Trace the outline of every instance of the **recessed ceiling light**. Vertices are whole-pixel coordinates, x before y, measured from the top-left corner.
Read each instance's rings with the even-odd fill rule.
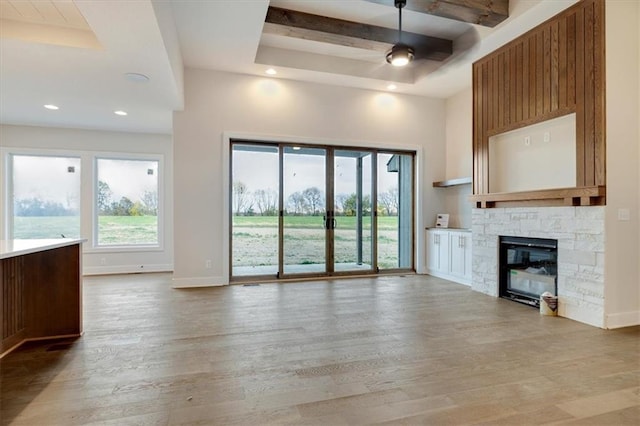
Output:
[[[59,108],[58,106],[51,104],[48,104],[44,105],[44,108],[51,110],[58,110]]]
[[[275,69],[271,68],[268,69],[264,72],[269,75],[276,75],[277,73],[277,71]]]
[[[114,114],[121,116],[126,116],[128,113],[124,111],[120,110],[116,110],[118,111],[114,111]]]
[[[139,73],[125,73],[124,75],[127,80],[134,82],[138,82],[142,83],[143,82],[147,82],[151,79],[149,77],[143,74]]]
[[[387,87],[388,90],[396,90],[397,88],[398,87],[394,84],[389,84]]]

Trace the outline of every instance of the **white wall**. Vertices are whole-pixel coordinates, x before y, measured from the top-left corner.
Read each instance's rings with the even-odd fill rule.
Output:
[[[468,177],[472,175],[473,147],[472,118],[472,108],[473,102],[471,86],[446,100],[446,173],[444,179],[453,179],[463,177]],[[469,74],[469,84],[471,84],[471,77]]]
[[[0,125],[0,145],[3,153],[15,151],[38,153],[82,153],[81,218],[81,237],[88,240],[83,246],[83,269],[85,274],[108,273],[121,273],[146,271],[171,271],[173,267],[173,197],[172,184],[173,178],[172,139],[170,135],[129,133],[27,126]],[[162,249],[150,250],[129,249],[125,251],[116,249],[94,248],[92,235],[93,191],[91,172],[92,153],[114,153],[153,154],[162,156],[164,168],[164,207],[163,228],[164,240]],[[0,199],[5,200],[5,162],[0,160]],[[0,209],[0,224],[5,224],[4,209]],[[0,238],[5,238],[4,226],[0,226]]]
[[[606,1],[606,110],[607,132],[606,136],[607,150],[607,203],[605,221],[606,238],[605,283],[605,326],[611,328],[640,323],[640,272],[638,268],[640,248],[639,209],[640,176],[637,171],[640,167],[639,154],[640,136],[638,125],[640,114],[640,101],[639,97],[640,73],[639,53],[640,49],[640,3],[633,1],[611,1]],[[629,210],[631,220],[618,220],[619,210]]]
[[[499,192],[513,192],[556,188],[575,187],[577,179],[576,174],[576,114],[570,114],[564,116],[489,137],[489,191],[494,193]]]
[[[451,97],[446,100],[446,166],[445,179],[452,179],[464,177],[471,177],[473,172],[472,165],[473,156],[472,151],[473,142],[472,125],[472,89],[468,88]],[[450,227],[471,228],[471,221],[472,203],[468,200],[472,192],[472,184],[464,185],[438,189],[445,197],[445,209],[450,215]],[[471,75],[469,75],[469,84],[471,84]]]
[[[422,250],[425,218],[429,224],[443,206],[443,196],[431,187],[431,181],[441,180],[445,173],[445,101],[396,94],[227,73],[186,69],[185,74],[185,111],[174,113],[175,217],[175,257],[174,282],[176,286],[225,285],[228,272],[225,242],[228,238],[224,193],[225,172],[223,134],[251,134],[257,138],[278,140],[278,136],[322,143],[360,146],[417,147],[423,164],[418,164],[417,178],[421,186],[422,205],[418,205],[416,246],[420,253],[415,265],[420,269],[424,267]],[[207,269],[204,262],[212,259],[212,267]]]

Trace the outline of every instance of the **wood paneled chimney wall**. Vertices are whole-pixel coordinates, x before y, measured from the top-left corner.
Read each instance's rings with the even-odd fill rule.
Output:
[[[525,203],[539,205],[604,205],[606,180],[605,167],[605,38],[604,24],[605,2],[601,0],[583,0],[473,64],[473,159],[474,176],[472,200],[480,207]],[[489,137],[576,112],[576,188],[492,195],[489,185]]]

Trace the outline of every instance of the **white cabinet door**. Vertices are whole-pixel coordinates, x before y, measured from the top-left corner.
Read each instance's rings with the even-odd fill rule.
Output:
[[[471,285],[471,256],[472,234],[469,232],[463,232],[452,230],[439,230],[429,229],[427,232],[426,245],[427,259],[427,272],[431,275],[468,285]]]
[[[427,268],[430,273],[439,273],[446,274],[449,267],[449,239],[448,232],[437,230],[427,230]]]
[[[470,280],[471,268],[471,234],[466,232],[450,232],[450,247],[449,252],[450,256],[449,263],[449,271],[451,275],[464,281]]]

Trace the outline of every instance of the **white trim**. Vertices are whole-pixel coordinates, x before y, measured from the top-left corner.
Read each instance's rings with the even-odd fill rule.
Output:
[[[222,192],[223,196],[222,201],[222,208],[223,212],[222,217],[222,271],[223,275],[221,278],[222,285],[228,285],[230,282],[230,220],[229,216],[230,208],[230,194],[229,189],[230,183],[229,179],[230,167],[230,142],[232,138],[237,138],[236,134],[223,132],[222,137],[222,147],[223,151],[222,160],[222,183],[223,187]]]
[[[564,298],[560,293],[558,301],[558,316],[563,317],[597,327],[604,328],[604,316],[602,310],[595,311],[591,308],[587,307],[570,304],[564,300]]]
[[[431,270],[427,268],[426,270],[426,274],[435,277],[470,287],[471,285],[471,280],[440,272]]]
[[[0,176],[5,184],[0,185],[0,200],[5,207],[5,218],[0,225],[0,240],[9,239],[10,231],[12,227],[13,215],[13,206],[10,202],[9,189],[12,185],[12,161],[10,161],[11,152],[3,148],[0,148],[0,152],[2,164],[1,170],[3,170],[2,176]],[[2,217],[1,211],[0,213],[0,217]]]
[[[173,272],[174,267],[173,264],[144,264],[142,265],[129,265],[107,266],[83,266],[83,275],[87,276],[92,275],[123,274],[140,273],[165,272]]]
[[[608,329],[613,329],[632,326],[640,325],[640,311],[629,311],[631,312],[626,312],[611,314],[606,315],[606,320],[605,327]]]
[[[382,144],[359,140],[314,138],[279,135],[269,135],[230,131],[223,131],[222,136],[223,151],[222,156],[222,167],[223,221],[222,253],[223,273],[222,281],[224,285],[229,284],[230,273],[229,268],[229,197],[229,179],[230,145],[231,139],[247,140],[253,142],[276,143],[294,143],[305,144],[370,148],[383,150],[400,151],[405,150],[415,152],[415,169],[414,181],[415,185],[414,216],[414,240],[415,244],[414,257],[414,265],[417,273],[425,273],[424,265],[424,232],[420,231],[425,229],[422,211],[423,193],[423,149],[421,145],[401,144]]]
[[[228,285],[228,281],[225,281],[225,277],[221,276],[215,277],[202,277],[182,278],[172,278],[172,288],[185,288],[208,287],[212,287],[223,286]]]

